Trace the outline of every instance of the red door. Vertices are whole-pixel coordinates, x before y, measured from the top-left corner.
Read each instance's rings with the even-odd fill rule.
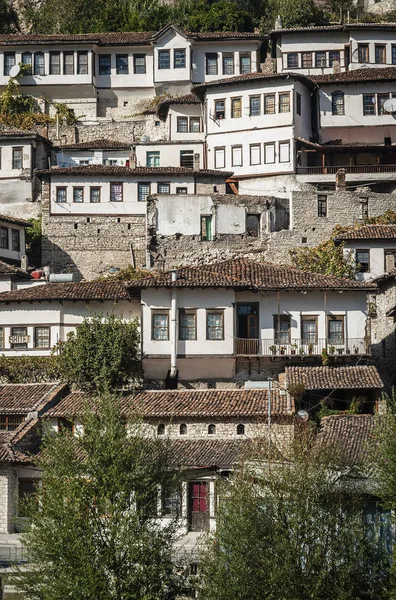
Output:
[[[208,483],[204,482],[191,482],[189,485],[189,525],[190,531],[209,531],[209,510]]]

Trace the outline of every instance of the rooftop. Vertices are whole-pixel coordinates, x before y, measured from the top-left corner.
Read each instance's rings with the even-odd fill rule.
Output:
[[[0,214],[0,222],[4,222],[13,225],[19,225],[25,227],[31,227],[31,223],[29,221],[7,215]]]
[[[396,80],[396,67],[386,67],[382,68],[368,67],[370,68],[365,68],[336,73],[332,73],[316,76],[312,75],[309,77],[315,84],[347,83],[351,83],[385,81],[392,81]]]
[[[39,451],[40,439],[38,429],[39,421],[35,418],[28,418],[19,425],[14,431],[4,432],[0,432],[0,462],[24,463],[27,464],[32,462],[31,454],[35,454]]]
[[[387,29],[394,30],[396,27],[396,23],[384,23],[349,23],[333,25],[313,25],[305,27],[298,27],[275,29],[271,31],[271,37],[276,37],[281,34],[296,33],[323,32],[329,31],[344,32],[356,29]]]
[[[247,439],[239,440],[209,440],[200,439],[196,440],[176,440],[171,442],[172,461],[180,467],[197,468],[205,468],[213,467],[224,468],[231,467],[242,459],[252,445],[251,440]]]
[[[33,411],[37,411],[44,407],[56,394],[62,390],[64,386],[57,383],[33,383],[31,384],[6,384],[0,385],[0,413],[13,414],[25,414]]]
[[[337,235],[337,240],[371,239],[385,240],[387,239],[391,240],[396,239],[396,225],[380,225],[375,224],[373,225],[368,225],[357,228]]]
[[[339,454],[350,463],[355,465],[363,462],[367,453],[367,447],[372,436],[375,420],[374,415],[332,415],[321,419],[321,429],[317,436],[316,443],[318,447],[326,448]]]
[[[131,144],[126,142],[121,142],[103,138],[93,140],[75,143],[65,145],[57,147],[57,151],[68,150],[98,149],[119,150],[126,150],[130,148]]]
[[[168,112],[171,105],[196,104],[200,104],[200,101],[196,95],[191,93],[191,94],[184,95],[172,97],[167,98],[159,103],[157,107],[157,113],[160,118],[166,118]]]
[[[12,275],[16,275],[21,277],[30,279],[30,275],[25,271],[24,271],[20,268],[13,265],[11,265],[0,260],[0,276],[5,275],[9,276]]]
[[[123,300],[139,301],[139,294],[128,291],[124,282],[120,281],[90,281],[88,282],[64,283],[47,283],[22,289],[5,292],[0,293],[0,302],[44,301],[59,300]]]
[[[197,85],[193,87],[193,92],[200,97],[202,97],[206,89],[210,89],[222,86],[233,85],[257,80],[262,82],[276,80],[287,80],[294,79],[303,83],[313,90],[316,87],[313,81],[313,77],[309,78],[302,74],[292,73],[273,73],[253,72],[214,81]]]
[[[124,166],[113,166],[96,164],[94,165],[89,165],[60,168],[54,167],[50,169],[36,170],[35,173],[39,176],[43,175],[62,176],[113,176],[125,178],[132,177],[157,176],[185,176],[189,175],[194,177],[201,176],[212,176],[226,178],[232,175],[232,172],[204,169],[194,170],[193,168],[177,167],[138,167],[132,168]]]
[[[293,384],[303,384],[306,390],[345,389],[382,389],[384,385],[376,367],[372,365],[360,365],[356,366],[349,366],[331,367],[327,366],[317,367],[286,367],[285,372],[287,385]]]

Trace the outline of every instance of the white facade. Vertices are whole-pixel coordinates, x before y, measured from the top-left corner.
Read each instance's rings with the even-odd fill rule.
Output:
[[[94,164],[118,166],[125,166],[130,157],[130,149],[120,150],[110,150],[94,149],[90,150],[86,149],[67,149],[60,149],[56,154],[56,164],[61,167],[68,167],[85,165],[90,164]]]
[[[0,260],[5,260],[5,262],[10,262],[19,266],[22,256],[24,256],[26,252],[25,241],[25,228],[29,223],[22,224],[22,222],[14,221],[12,218],[9,222],[6,218],[2,219],[0,214]]]
[[[344,253],[345,257],[352,258],[360,266],[362,270],[356,274],[356,278],[360,280],[367,281],[380,276],[395,269],[396,265],[396,240],[388,240],[356,239],[354,240],[345,240],[344,245]],[[362,259],[367,257],[367,263],[362,264]]]

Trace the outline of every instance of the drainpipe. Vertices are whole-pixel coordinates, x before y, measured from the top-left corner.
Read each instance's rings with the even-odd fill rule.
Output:
[[[170,377],[175,378],[177,374],[177,287],[173,285],[171,292],[171,320],[170,318],[171,326],[170,332],[171,350],[171,360]],[[177,271],[174,269],[171,273],[171,279],[172,283],[177,281]]]

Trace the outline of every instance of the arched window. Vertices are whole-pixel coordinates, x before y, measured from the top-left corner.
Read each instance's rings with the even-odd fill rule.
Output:
[[[157,435],[160,436],[165,435],[165,425],[162,423],[160,423],[157,428]]]
[[[344,93],[341,91],[336,91],[332,93],[332,114],[335,115],[343,115],[345,114],[344,109]]]
[[[22,62],[24,66],[25,64],[26,70],[26,74],[31,74],[32,72],[32,53],[30,52],[24,52],[22,55]]]
[[[185,424],[181,424],[180,427],[180,431],[179,429],[180,435],[187,435],[187,425]]]
[[[208,434],[211,435],[215,435],[216,433],[216,425],[214,424],[209,424],[208,429]]]
[[[237,435],[244,435],[245,431],[245,426],[242,424],[238,424],[237,427]]]
[[[37,75],[44,75],[45,73],[44,53],[42,52],[36,52],[34,55],[34,74]]]

